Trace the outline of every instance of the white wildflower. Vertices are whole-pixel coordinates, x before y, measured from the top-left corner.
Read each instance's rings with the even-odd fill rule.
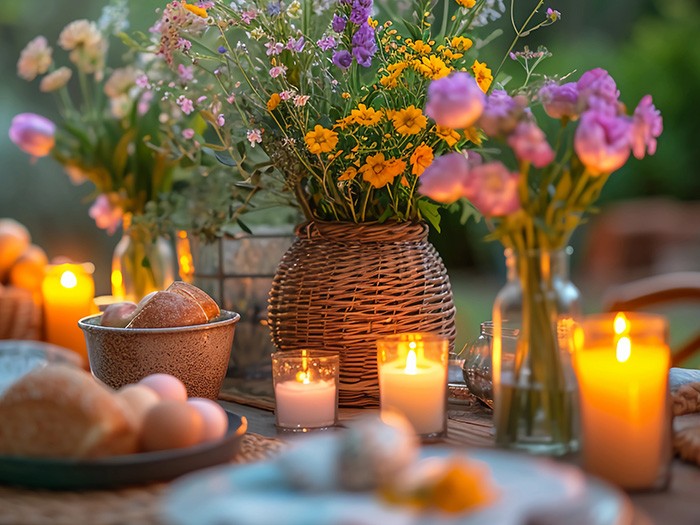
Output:
[[[110,98],[115,98],[128,93],[131,88],[136,85],[137,78],[141,77],[143,73],[130,66],[126,66],[128,67],[115,69],[104,85],[104,93]]]
[[[72,76],[72,70],[67,67],[61,67],[42,78],[40,85],[40,91],[45,92],[53,92],[65,86]]]
[[[73,50],[79,47],[84,47],[101,46],[103,38],[96,24],[84,19],[70,22],[60,33],[58,42],[61,47],[67,51]]]
[[[52,48],[48,46],[46,38],[42,36],[37,36],[29,42],[21,52],[17,65],[18,76],[28,81],[33,80],[37,75],[45,73],[49,68],[52,62]]]

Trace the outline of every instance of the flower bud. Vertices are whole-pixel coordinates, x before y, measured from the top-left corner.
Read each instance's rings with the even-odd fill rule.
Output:
[[[15,116],[12,120],[9,132],[10,139],[22,150],[35,157],[42,157],[48,155],[51,151],[55,143],[55,133],[56,127],[54,123],[45,117],[32,113],[22,113]]]

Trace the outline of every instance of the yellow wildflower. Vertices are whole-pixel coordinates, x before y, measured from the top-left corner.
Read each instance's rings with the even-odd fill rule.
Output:
[[[378,20],[374,19],[370,17],[369,19],[368,17],[368,23],[371,27],[376,29],[379,23]]]
[[[270,97],[267,103],[267,108],[269,112],[273,111],[277,108],[281,101],[281,96],[277,93],[273,93]]]
[[[313,131],[310,131],[306,134],[304,139],[308,149],[313,154],[319,155],[322,153],[327,153],[333,150],[337,146],[338,140],[338,134],[331,130],[325,128],[320,125],[316,125]]]
[[[383,153],[379,153],[366,157],[366,163],[360,167],[359,171],[362,175],[364,181],[369,183],[375,188],[379,189],[393,182],[396,176],[400,174],[405,170],[406,164],[403,160],[394,158],[386,159]]]
[[[453,147],[455,144],[461,140],[461,136],[458,132],[451,128],[437,125],[436,128],[436,135],[442,139],[447,143],[449,147]]]
[[[454,61],[459,59],[465,56],[461,53],[456,53],[451,50],[447,48],[445,48],[442,52],[443,56],[448,60]]]
[[[450,43],[452,47],[459,51],[466,51],[470,49],[473,44],[472,40],[466,37],[460,36],[456,36],[452,38]]]
[[[202,18],[207,18],[208,15],[206,9],[204,9],[204,8],[183,2],[182,6],[187,10],[198,16]]]
[[[482,143],[483,139],[483,134],[477,127],[473,126],[464,130],[464,137],[479,147]]]
[[[475,6],[476,2],[476,0],[456,0],[457,4],[465,8],[471,8]]]
[[[351,112],[350,119],[356,124],[364,126],[372,126],[377,124],[381,120],[382,112],[378,111],[371,107],[367,108],[365,104],[359,104],[357,109],[353,109]]]
[[[416,52],[420,54],[427,54],[431,53],[432,49],[429,45],[425,43],[421,40],[416,40],[418,41],[413,42],[410,47]]]
[[[350,93],[347,92],[343,92],[341,96],[342,96],[343,99],[350,99],[351,97]]]
[[[392,120],[395,128],[398,133],[404,135],[410,135],[417,134],[426,127],[427,119],[423,114],[421,110],[412,105],[405,109],[397,111],[393,116]]]
[[[412,174],[416,176],[422,175],[426,168],[432,164],[434,158],[434,154],[432,148],[424,143],[417,147],[411,156],[410,160],[412,167]]]
[[[353,180],[356,176],[358,172],[356,168],[352,166],[349,166],[337,180],[342,181]]]
[[[431,55],[427,57],[422,57],[420,61],[416,60],[414,64],[415,69],[423,76],[432,80],[436,80],[448,76],[452,72],[442,59],[434,55]]]
[[[471,67],[471,69],[477,82],[477,83],[484,93],[487,92],[493,80],[491,69],[487,67],[485,62],[481,63],[476,59]]]

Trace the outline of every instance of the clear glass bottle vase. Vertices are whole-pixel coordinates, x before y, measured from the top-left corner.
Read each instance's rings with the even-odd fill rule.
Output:
[[[495,405],[494,414],[497,445],[545,455],[562,455],[574,452],[579,448],[579,418],[578,389],[571,357],[573,326],[581,314],[580,293],[569,278],[569,260],[571,248],[553,251],[532,250],[522,254],[506,249],[508,281],[498,294],[493,307],[493,372]],[[512,330],[518,330],[516,338],[504,336]]]
[[[146,228],[132,224],[131,215],[125,215],[123,221],[123,234],[113,253],[111,279],[112,295],[127,301],[137,302],[146,295],[152,292],[166,289],[173,281],[175,277],[176,260],[174,250],[169,241],[162,237],[154,238]]]

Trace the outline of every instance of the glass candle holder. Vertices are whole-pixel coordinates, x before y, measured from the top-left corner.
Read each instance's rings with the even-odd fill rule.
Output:
[[[381,412],[397,411],[405,415],[421,438],[425,440],[441,437],[446,434],[447,422],[446,414],[447,396],[448,341],[445,337],[428,333],[406,333],[384,337],[377,340],[378,358],[378,372]]]
[[[337,421],[339,366],[339,357],[337,353],[312,350],[299,350],[297,351],[280,351],[272,354],[272,372],[276,406],[275,409],[276,425],[281,431],[294,432],[304,432],[327,429],[336,425]]]
[[[587,317],[575,333],[574,362],[580,390],[583,438],[583,467],[589,472],[627,490],[652,490],[666,488],[670,478],[670,465],[672,457],[670,399],[668,381],[671,354],[668,344],[668,325],[665,318],[657,315],[638,313],[598,314]]]

